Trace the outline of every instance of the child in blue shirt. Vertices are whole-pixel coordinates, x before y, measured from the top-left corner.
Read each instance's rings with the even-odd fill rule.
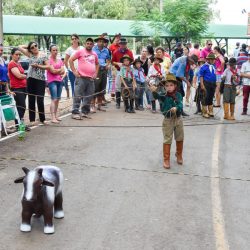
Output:
[[[196,91],[195,95],[194,100],[196,103],[196,107],[197,109],[195,113],[193,114],[197,114],[202,113],[201,106],[201,102],[203,95],[203,91],[201,91],[200,80],[200,70],[201,66],[205,63],[205,59],[204,58],[200,58],[198,61],[198,67],[196,67],[194,71],[193,86],[196,90]]]
[[[146,77],[144,73],[144,71],[142,67],[142,62],[138,57],[133,63],[134,68],[133,69],[133,74],[136,81],[137,89],[136,87],[135,94],[135,109],[138,110],[142,111],[144,110],[143,105],[143,97],[145,90],[145,85]]]
[[[200,83],[201,89],[204,93],[204,97],[202,101],[202,113],[204,118],[207,118],[214,117],[213,110],[213,98],[215,93],[216,85],[216,73],[215,75],[216,70],[214,65],[215,59],[216,59],[214,54],[210,53],[206,58],[207,62],[200,68]]]

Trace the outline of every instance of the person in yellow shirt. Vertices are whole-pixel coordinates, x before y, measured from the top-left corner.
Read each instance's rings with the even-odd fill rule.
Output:
[[[160,58],[164,61],[160,64],[163,66],[166,73],[167,75],[169,72],[170,68],[172,64],[171,59],[165,56],[165,52],[164,48],[159,46],[159,48],[158,46],[155,50],[156,54],[156,57]]]

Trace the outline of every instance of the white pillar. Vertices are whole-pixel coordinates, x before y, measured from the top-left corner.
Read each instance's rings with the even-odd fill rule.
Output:
[[[2,9],[3,11],[2,4],[2,0],[0,0],[0,43],[4,44],[3,43],[3,12]]]

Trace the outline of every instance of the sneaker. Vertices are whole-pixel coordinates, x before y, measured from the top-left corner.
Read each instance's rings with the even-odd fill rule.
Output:
[[[247,113],[248,112],[244,111],[240,114],[243,115],[247,115]]]
[[[118,104],[116,104],[116,109],[120,109],[120,105]]]

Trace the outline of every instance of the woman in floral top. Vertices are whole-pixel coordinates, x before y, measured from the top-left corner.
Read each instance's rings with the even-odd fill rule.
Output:
[[[37,42],[29,42],[28,46],[24,45],[19,46],[19,50],[25,55],[29,58],[29,67],[27,77],[27,86],[29,110],[29,118],[32,125],[34,125],[36,117],[36,113],[35,102],[37,102],[37,104],[39,115],[40,122],[46,124],[45,118],[44,99],[46,83],[45,80],[45,70],[50,68],[47,58],[45,54],[39,51]]]

